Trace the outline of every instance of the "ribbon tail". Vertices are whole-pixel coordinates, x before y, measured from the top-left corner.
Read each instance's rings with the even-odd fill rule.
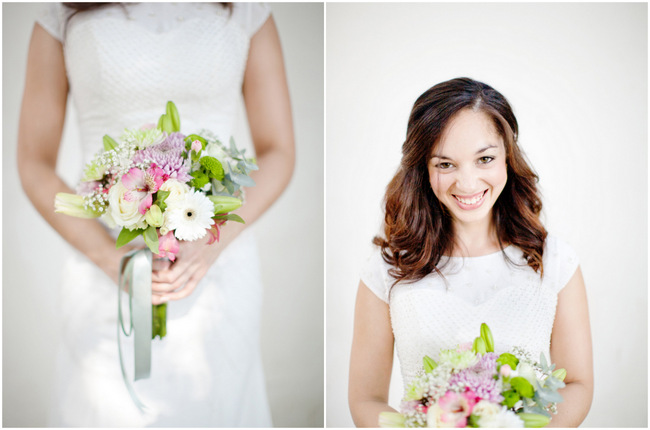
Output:
[[[126,387],[135,405],[143,412],[149,411],[148,407],[140,400],[135,391],[133,384],[127,375],[123,357],[122,344],[122,334],[127,337],[134,333],[134,354],[135,364],[134,381],[150,377],[151,357],[152,311],[151,306],[151,275],[152,255],[148,249],[128,252],[122,259],[120,265],[120,285],[118,293],[118,349],[122,376]],[[125,328],[122,306],[121,293],[125,288],[128,282],[129,306],[129,329]]]

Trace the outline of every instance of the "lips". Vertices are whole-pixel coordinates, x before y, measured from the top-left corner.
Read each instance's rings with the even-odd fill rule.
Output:
[[[478,208],[483,202],[486,194],[488,190],[485,190],[478,193],[470,195],[458,195],[452,194],[458,204],[462,209],[469,210]]]

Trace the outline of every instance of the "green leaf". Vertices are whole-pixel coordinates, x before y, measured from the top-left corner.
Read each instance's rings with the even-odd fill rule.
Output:
[[[227,214],[225,215],[219,215],[214,217],[214,219],[232,221],[238,222],[244,224],[245,224],[245,221],[239,215],[235,214]]]
[[[166,115],[171,119],[172,131],[175,132],[180,132],[180,117],[177,109],[175,105],[172,101],[168,101],[166,107]]]
[[[503,353],[498,357],[497,362],[497,363],[501,365],[508,364],[512,370],[516,369],[519,362],[518,358],[512,354],[508,353]]]
[[[162,116],[162,131],[169,133],[175,132],[174,131],[174,129],[172,120],[170,116],[166,114]]]
[[[156,199],[154,203],[152,204],[156,204],[164,213],[166,207],[165,199],[169,196],[170,192],[171,191],[158,190],[156,193]]]
[[[242,206],[242,202],[238,197],[215,195],[208,196],[214,205],[214,213],[218,215],[219,214],[227,213],[237,209]]]
[[[546,426],[550,423],[550,418],[543,415],[530,413],[520,413],[516,415],[523,421],[526,428],[541,428]]]
[[[155,227],[150,226],[144,231],[143,235],[145,243],[154,254],[159,254],[159,250],[158,235]]]
[[[118,146],[117,142],[108,135],[104,135],[103,138],[103,143],[104,149],[105,151],[109,151],[114,149]]]
[[[486,345],[486,352],[494,352],[494,342],[493,337],[491,331],[486,323],[482,323],[481,326],[480,331],[481,337],[484,341]]]
[[[437,367],[437,363],[432,359],[428,356],[425,355],[423,359],[423,363],[424,369],[426,373],[430,373]]]
[[[484,355],[486,352],[486,346],[485,341],[480,337],[476,337],[474,341],[472,350],[474,353],[478,353]]]
[[[222,183],[226,189],[231,195],[235,193],[240,188],[239,185],[233,182],[229,179],[228,175],[226,175],[226,176],[222,181]]]
[[[504,405],[508,408],[512,408],[520,399],[520,397],[518,393],[513,390],[509,390],[502,393],[504,399],[502,402],[503,406]]]
[[[204,138],[196,134],[191,134],[187,136],[185,140],[186,144],[186,149],[189,149],[190,146],[193,141],[198,140],[200,141],[202,145],[202,149],[206,149],[205,148],[207,144],[207,140]]]
[[[190,174],[194,179],[191,180],[190,183],[195,189],[199,190],[209,182],[209,177],[203,171],[199,170],[190,173]]]
[[[530,382],[524,378],[519,376],[511,379],[510,383],[513,389],[522,397],[532,398],[535,392],[534,388]]]
[[[125,227],[123,227],[117,238],[116,243],[116,248],[119,248],[125,245],[143,233],[145,229],[138,229],[130,230]]]

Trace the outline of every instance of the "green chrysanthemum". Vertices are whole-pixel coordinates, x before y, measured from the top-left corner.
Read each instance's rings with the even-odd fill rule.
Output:
[[[200,159],[200,163],[207,171],[210,177],[219,181],[221,181],[224,177],[224,170],[222,165],[216,158],[209,156],[205,156]]]
[[[478,361],[477,356],[474,352],[470,351],[444,350],[439,353],[439,361],[443,362],[447,362],[451,364],[455,370],[461,370],[473,365]]]
[[[126,129],[121,138],[123,141],[134,144],[137,149],[143,149],[149,146],[160,143],[166,138],[162,131],[156,128],[151,129]]]

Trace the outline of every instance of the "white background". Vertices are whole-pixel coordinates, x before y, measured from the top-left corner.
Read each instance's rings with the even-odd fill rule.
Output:
[[[265,294],[262,315],[262,350],[269,398],[275,426],[322,427],[323,421],[323,146],[323,4],[271,4],[283,47],[293,110],[297,153],[296,169],[291,184],[274,206],[253,226],[258,238]],[[21,190],[16,167],[16,148],[18,117],[23,88],[28,44],[34,20],[43,5],[37,4],[4,3],[3,8],[3,426],[45,426],[47,401],[52,382],[53,358],[59,337],[55,302],[59,276],[59,268],[71,249],[35,211]],[[73,126],[75,113],[69,110],[60,159],[59,170],[72,186],[81,168],[77,130]],[[242,118],[235,139],[245,145],[249,136]]]
[[[355,297],[361,268],[370,250],[370,240],[379,230],[382,219],[381,204],[385,188],[399,164],[408,118],[415,99],[434,84],[463,75],[488,83],[506,96],[512,105],[520,125],[520,144],[539,175],[544,205],[543,220],[548,230],[573,246],[580,258],[589,298],[595,369],[595,393],[591,411],[583,427],[647,427],[647,182],[647,4],[596,4],[592,3],[502,4],[331,4],[327,4],[326,163],[327,427],[352,427],[347,401],[347,383]],[[394,367],[390,403],[397,408],[401,395],[400,368]]]

